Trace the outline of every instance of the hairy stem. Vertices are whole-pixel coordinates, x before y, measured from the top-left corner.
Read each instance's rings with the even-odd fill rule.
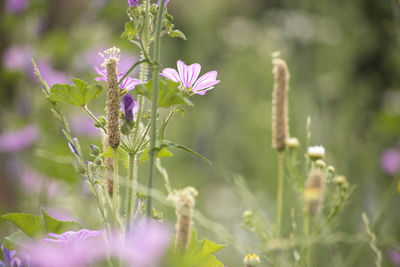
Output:
[[[156,34],[154,48],[154,60],[156,64],[153,67],[153,75],[152,73],[153,81],[152,101],[151,120],[150,137],[149,160],[148,185],[148,189],[146,211],[147,216],[151,217],[152,209],[152,198],[151,196],[152,192],[154,169],[155,152],[156,132],[156,124],[158,104],[158,94],[159,80],[158,82],[160,68],[159,66],[160,58],[161,36],[161,22],[164,9],[164,4],[165,0],[162,0],[158,8],[156,24]]]
[[[113,192],[112,201],[113,205],[112,218],[112,224],[114,228],[117,228],[117,224],[118,204],[118,189],[119,185],[118,176],[118,155],[117,148],[113,148],[114,169],[113,178]]]
[[[127,198],[126,223],[126,228],[127,232],[129,231],[131,223],[132,207],[132,203],[136,201],[134,196],[136,193],[137,178],[134,174],[134,170],[136,163],[136,158],[135,154],[129,152],[128,157],[128,181],[131,185],[132,186],[127,186],[127,195],[126,193]]]
[[[275,235],[278,239],[279,238],[281,234],[281,223],[283,204],[283,199],[284,179],[284,153],[285,152],[282,151],[278,152],[278,179],[277,200],[276,218],[275,227]]]

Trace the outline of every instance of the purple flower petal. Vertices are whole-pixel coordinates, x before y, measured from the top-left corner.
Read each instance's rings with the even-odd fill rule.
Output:
[[[126,121],[129,122],[133,120],[133,114],[137,112],[139,108],[139,104],[136,102],[134,100],[132,96],[133,95],[127,94],[123,97],[123,99],[121,103],[121,108],[123,109],[125,116]]]
[[[98,74],[102,76],[94,78],[94,80],[98,81],[102,81],[107,82],[107,74],[106,69],[101,69],[96,66],[95,65],[95,70],[97,73]]]
[[[126,89],[128,91],[135,89],[136,86],[142,84],[146,83],[140,80],[135,78],[127,77],[122,81],[120,85],[121,89]]]
[[[22,150],[28,147],[32,144],[37,140],[39,134],[38,129],[34,126],[28,126],[20,130],[16,131],[12,131],[6,132],[0,135],[0,152],[17,152]]]
[[[197,94],[204,95],[206,91],[213,89],[213,86],[221,82],[218,80],[216,80],[217,75],[217,71],[211,71],[201,76],[196,82],[193,87],[193,92]]]
[[[128,0],[129,7],[138,6],[138,0]]]
[[[166,6],[168,4],[169,0],[165,0],[164,5]],[[161,0],[158,0],[157,6],[158,5],[160,5],[161,4]]]
[[[165,68],[160,75],[166,78],[175,82],[180,82],[180,77],[178,73],[175,69],[169,68]]]
[[[124,261],[127,266],[147,266],[152,267],[161,266],[160,264],[163,256],[171,240],[171,234],[169,228],[162,224],[149,221],[150,220],[146,220],[135,227],[134,230],[128,233],[127,232],[125,243],[123,239],[118,237],[113,239],[112,246],[113,254]]]
[[[101,235],[102,231],[94,231],[83,229],[77,232],[70,231],[62,234],[49,234],[49,236],[54,238],[47,238],[39,242],[31,244],[31,249],[25,251],[31,256],[31,260],[33,266],[50,267],[68,267],[72,266],[81,267],[90,266],[90,263],[95,262],[100,259],[104,259],[107,252],[107,245]]]
[[[188,89],[188,88],[192,87],[193,84],[196,80],[200,72],[201,68],[200,64],[196,63],[192,64],[193,65],[187,66],[183,61],[179,60],[178,60],[177,64],[178,70],[180,77],[181,82],[182,82],[184,87]]]

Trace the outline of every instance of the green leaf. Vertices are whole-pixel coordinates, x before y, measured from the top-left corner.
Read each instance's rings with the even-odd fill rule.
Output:
[[[174,155],[171,152],[166,149],[166,147],[164,147],[160,149],[156,156],[156,158],[168,157],[172,157]],[[149,160],[149,154],[148,156],[149,146],[147,146],[139,158],[139,162],[144,162],[148,160]]]
[[[196,157],[205,161],[209,164],[212,165],[212,162],[203,156],[199,154],[191,149],[183,145],[177,144],[167,140],[164,140],[163,142],[163,146],[180,149]]]
[[[74,86],[67,84],[56,84],[51,87],[50,100],[58,102],[61,102],[78,106],[84,106],[90,101],[94,99],[101,93],[103,89],[100,85],[92,85],[90,86],[85,82],[79,79],[72,79],[74,83]]]
[[[44,217],[44,222],[47,233],[52,233],[61,234],[67,231],[79,230],[83,228],[79,223],[72,221],[61,221],[51,217],[51,216],[46,213],[44,209],[42,209],[43,219]]]
[[[168,35],[174,38],[177,37],[181,38],[182,39],[186,40],[186,37],[184,33],[179,30],[173,30],[169,32],[168,31]]]
[[[128,153],[127,153],[120,147],[118,147],[117,150],[118,155],[118,159],[123,161],[124,167],[128,168]],[[112,147],[108,147],[108,149],[102,153],[103,157],[107,157],[112,158],[114,157],[114,152]]]
[[[170,80],[159,78],[159,85],[158,106],[166,108],[176,105],[184,105],[193,106],[193,103],[185,97],[181,95],[179,88],[179,83],[174,82]],[[153,81],[151,80],[146,84],[140,85],[136,87],[136,92],[141,95],[145,96],[147,98],[152,102],[152,97]]]
[[[121,35],[122,38],[127,38],[128,40],[132,40],[136,34],[137,32],[137,30],[133,22],[134,21],[130,21],[130,22],[125,23],[125,30]]]
[[[198,240],[197,232],[194,228],[191,233],[190,241],[187,252],[185,256],[185,261],[190,262],[192,266],[201,267],[214,267],[225,266],[217,260],[213,254],[226,246],[227,245],[220,245],[210,241],[205,238],[202,240]]]
[[[4,238],[4,247],[9,250],[16,250],[20,249],[24,247],[28,247],[28,245],[31,241],[32,243],[32,239],[23,232],[22,231],[18,231]]]
[[[45,227],[43,223],[43,216],[39,216],[30,214],[22,213],[8,213],[10,214],[3,215],[2,218],[6,219],[14,224],[26,234],[31,237],[36,237],[41,236],[45,234]]]

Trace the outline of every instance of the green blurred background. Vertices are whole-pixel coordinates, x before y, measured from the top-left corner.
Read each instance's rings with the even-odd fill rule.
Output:
[[[196,62],[202,64],[202,73],[216,69],[221,83],[205,96],[194,96],[195,107],[189,109],[184,117],[176,116],[168,128],[167,139],[189,146],[212,161],[212,166],[177,150],[172,158],[162,159],[175,189],[191,185],[199,190],[197,209],[207,217],[223,225],[233,235],[252,250],[252,240],[241,228],[241,215],[246,208],[242,201],[233,191],[229,181],[232,174],[240,174],[244,176],[267,218],[272,222],[275,208],[276,174],[276,153],[271,147],[271,116],[272,72],[271,53],[279,49],[291,72],[290,89],[290,119],[291,135],[298,137],[301,143],[300,155],[306,152],[306,120],[309,115],[312,120],[312,145],[325,145],[327,152],[326,162],[332,165],[356,187],[350,204],[340,218],[337,230],[350,233],[362,232],[361,214],[364,210],[373,221],[379,214],[380,218],[373,229],[377,234],[383,254],[385,266],[400,266],[398,262],[391,262],[388,243],[399,243],[399,195],[385,202],[388,192],[395,190],[396,172],[386,172],[381,166],[381,154],[388,148],[399,149],[400,133],[400,52],[400,7],[395,0],[382,1],[370,0],[336,1],[218,0],[171,0],[167,10],[175,17],[175,26],[186,34],[188,41],[164,38],[162,49],[162,67],[175,67],[177,58],[189,64]],[[70,163],[70,153],[57,122],[52,115],[38,85],[33,79],[29,58],[42,62],[42,68],[48,68],[57,81],[66,81],[73,76],[89,80],[95,77],[93,59],[99,51],[111,46],[120,46],[123,56],[132,61],[139,55],[136,47],[120,37],[127,19],[126,11],[127,3],[123,0],[50,0],[29,0],[25,9],[14,11],[7,8],[9,0],[0,0],[0,133],[30,125],[37,127],[39,134],[33,145],[16,153],[0,152],[0,212],[20,211],[37,213],[40,206],[79,220],[86,226],[97,227],[95,206],[88,212],[87,205],[75,205],[93,200]],[[354,246],[361,246],[360,252],[351,266],[373,266],[374,257],[367,245],[341,243],[336,248],[346,260]],[[245,253],[230,246],[218,255],[227,266],[239,266]],[[289,226],[289,210],[296,205],[288,186],[285,192],[284,224]],[[89,144],[102,144],[97,133],[80,136],[85,153],[89,153]],[[198,224],[200,237],[207,236],[215,241],[224,242],[209,229]],[[175,218],[174,210],[158,202],[156,207],[163,210],[166,220],[173,222]],[[8,235],[12,230],[10,224],[0,221],[0,238]],[[90,106],[98,114],[102,113],[104,94]],[[79,122],[83,115],[67,106],[62,109]],[[157,175],[156,188],[164,193],[162,177]],[[320,258],[329,252],[328,248],[321,248]],[[9,55],[12,48],[18,48],[14,54]],[[139,182],[146,183],[142,174]]]

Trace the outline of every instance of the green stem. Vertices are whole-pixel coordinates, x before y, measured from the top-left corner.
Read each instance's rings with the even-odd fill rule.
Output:
[[[118,191],[119,183],[118,178],[119,180],[118,173],[118,155],[117,148],[113,148],[114,171],[113,176],[113,192],[112,201],[113,205],[112,218],[112,224],[115,230],[117,228],[117,224],[118,224],[117,220],[118,208]]]
[[[88,109],[86,105],[84,106],[82,106],[82,108],[86,114],[94,120],[95,123],[101,127],[105,134],[107,134],[107,130],[105,126],[101,124],[93,113]],[[128,147],[125,142],[121,139],[121,147],[127,150]]]
[[[159,69],[161,41],[161,22],[164,9],[164,4],[165,0],[162,0],[158,8],[156,24],[156,33],[154,49],[154,60],[156,64],[153,67],[153,72],[152,76],[153,80],[152,103],[151,118],[150,139],[149,158],[148,189],[146,211],[147,216],[151,217],[152,211],[152,191],[153,181],[154,167],[155,153],[156,131],[156,125],[158,102],[159,76]]]
[[[306,211],[304,211],[303,224],[303,231],[304,239],[306,240],[305,245],[302,252],[302,258],[301,256],[302,262],[302,266],[307,267],[308,267],[310,255],[309,243],[310,231],[310,216],[308,212]]]
[[[284,179],[284,153],[285,152],[282,151],[278,152],[278,179],[277,200],[276,220],[275,225],[275,235],[278,239],[279,238],[281,234],[281,223],[283,204],[283,199]]]
[[[86,105],[82,106],[82,108],[86,114],[90,117],[95,121],[97,125],[100,125],[103,130],[105,134],[107,134],[107,130],[98,120],[94,114],[90,111]]]
[[[123,76],[119,81],[118,84],[120,85],[123,80],[139,65],[142,64],[146,64],[144,63],[149,62],[151,61],[147,58],[142,58],[142,59],[133,64],[130,68]]]
[[[126,230],[128,233],[131,223],[132,207],[132,203],[136,201],[134,196],[136,193],[137,182],[136,178],[134,174],[134,169],[136,164],[135,161],[135,154],[129,152],[128,157],[128,181],[130,184],[130,186],[127,186],[127,194],[126,192],[127,199],[127,203],[126,208],[127,206],[126,215]]]

